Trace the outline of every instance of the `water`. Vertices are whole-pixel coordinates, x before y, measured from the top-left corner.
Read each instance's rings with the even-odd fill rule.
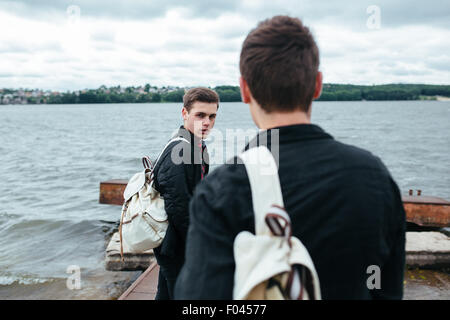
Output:
[[[98,204],[99,182],[119,178],[127,179],[141,168],[140,158],[144,155],[154,157],[181,122],[180,104],[107,104],[103,105],[28,105],[0,106],[0,234],[0,299],[115,299],[138,276],[137,272],[107,272],[104,268],[104,254],[109,237],[116,228],[120,213],[120,207]],[[320,102],[313,105],[313,121],[342,142],[354,144],[371,151],[382,159],[405,195],[410,189],[421,189],[423,194],[450,199],[450,177],[449,173],[450,153],[450,102],[424,101],[406,102]],[[226,129],[254,129],[247,105],[240,103],[221,103],[215,127],[224,133]],[[68,271],[72,265],[80,268],[81,290],[69,290],[66,284],[71,275]],[[210,144],[210,149],[223,140],[215,139]],[[232,154],[223,154],[223,160]]]

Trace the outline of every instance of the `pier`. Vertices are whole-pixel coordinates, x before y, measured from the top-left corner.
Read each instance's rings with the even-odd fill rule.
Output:
[[[402,199],[406,214],[406,219],[408,223],[408,229],[406,233],[406,266],[404,284],[404,299],[450,299],[450,276],[448,272],[450,265],[450,237],[446,234],[439,232],[441,228],[450,227],[450,202],[440,198],[422,195],[419,190],[415,196],[410,190],[409,195],[403,195]],[[112,237],[106,249],[105,268],[110,271],[130,271],[143,270],[142,274],[122,295],[118,300],[151,300],[155,298],[157,288],[159,267],[156,262],[152,250],[138,254],[132,253],[124,246],[124,262],[121,258],[119,234],[116,232]],[[123,205],[123,192],[128,181],[115,179],[100,183],[100,195],[99,202],[104,204]],[[117,219],[121,218],[119,208],[117,214]]]

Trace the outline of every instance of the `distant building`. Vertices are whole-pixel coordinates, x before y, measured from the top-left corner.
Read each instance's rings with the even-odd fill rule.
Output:
[[[13,99],[13,95],[11,94],[5,94],[3,97],[2,103],[5,104],[10,104]]]

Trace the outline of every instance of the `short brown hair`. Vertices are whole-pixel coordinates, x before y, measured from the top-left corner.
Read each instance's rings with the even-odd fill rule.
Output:
[[[187,91],[183,97],[183,102],[184,106],[187,110],[189,112],[194,102],[198,101],[202,102],[211,103],[217,103],[217,109],[219,106],[219,97],[217,93],[213,90],[208,88],[202,87],[196,87],[198,88],[193,88]]]
[[[286,16],[276,16],[259,23],[257,27],[249,33],[243,44],[240,57],[240,71],[243,78],[247,83],[253,96],[263,109],[269,113],[273,111],[291,111],[299,109],[307,112],[312,101],[315,88],[315,82],[319,64],[319,51],[314,39],[308,28],[304,26],[299,19]]]

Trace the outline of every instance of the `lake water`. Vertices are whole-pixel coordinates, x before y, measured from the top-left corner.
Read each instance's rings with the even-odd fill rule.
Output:
[[[121,207],[99,204],[99,182],[111,179],[127,179],[142,168],[140,160],[143,155],[154,157],[181,122],[181,104],[106,104],[102,105],[22,105],[0,106],[0,249],[0,299],[116,299],[139,273],[135,272],[109,272],[104,269],[105,249],[111,233],[117,228]],[[430,101],[382,102],[318,102],[313,105],[312,122],[319,125],[338,140],[364,148],[379,156],[387,166],[404,195],[411,189],[421,189],[423,194],[450,199],[450,102]],[[227,129],[254,129],[247,105],[240,103],[221,103],[215,128],[225,133]],[[74,265],[80,268],[81,290],[69,290],[66,284]],[[209,149],[224,141],[215,138]],[[232,154],[223,154],[224,159]]]

